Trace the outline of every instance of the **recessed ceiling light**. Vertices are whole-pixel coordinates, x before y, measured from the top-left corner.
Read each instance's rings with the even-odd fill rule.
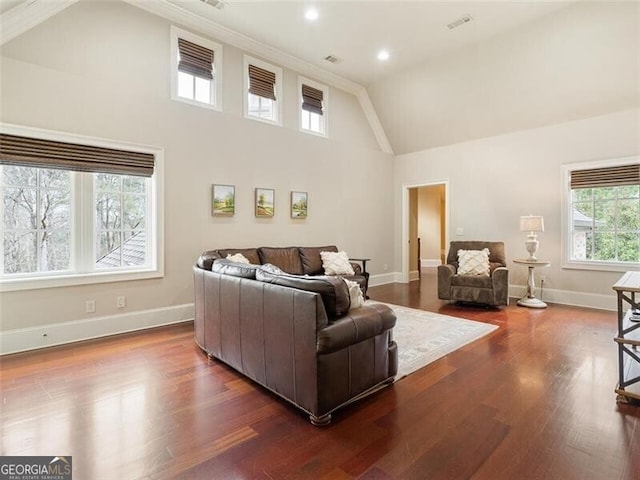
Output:
[[[318,11],[314,8],[309,8],[305,13],[305,18],[310,21],[314,21],[318,19],[319,15]]]
[[[389,59],[390,56],[388,51],[383,49],[384,50],[380,50],[377,55],[377,59],[381,61],[385,61]]]

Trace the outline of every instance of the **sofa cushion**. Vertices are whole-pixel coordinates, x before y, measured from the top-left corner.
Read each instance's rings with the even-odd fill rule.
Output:
[[[211,270],[216,273],[239,277],[244,278],[255,279],[256,275],[256,269],[260,267],[259,265],[236,262],[226,259],[216,259],[213,263]]]
[[[350,296],[348,288],[344,281],[340,278],[327,276],[303,276],[288,274],[274,274],[260,267],[256,271],[256,279],[265,282],[312,292],[320,294],[328,317],[333,319],[342,317],[348,313],[350,306]]]
[[[248,264],[252,263],[241,253],[237,253],[232,255],[230,254],[226,256],[226,259],[231,261],[232,262]]]
[[[197,262],[198,267],[207,270],[211,270],[213,264],[216,259],[223,258],[217,250],[210,250],[202,253],[198,259]]]
[[[324,274],[323,265],[320,252],[324,251],[333,252],[338,252],[338,248],[335,246],[325,246],[323,247],[299,247],[299,253],[303,268],[303,273],[309,275],[320,275]]]
[[[264,264],[269,263],[278,267],[289,274],[300,275],[304,273],[298,247],[262,247],[258,249],[260,257],[260,263]]]
[[[219,258],[225,258],[229,255],[234,255],[239,253],[243,255],[251,264],[261,264],[260,257],[258,253],[258,249],[254,248],[246,248],[244,249],[218,249]]]

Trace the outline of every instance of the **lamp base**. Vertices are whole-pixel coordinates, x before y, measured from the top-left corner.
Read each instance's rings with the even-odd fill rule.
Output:
[[[535,255],[538,249],[539,243],[535,234],[531,233],[527,238],[527,241],[525,242],[526,248],[529,254],[528,261],[538,261]]]
[[[531,298],[526,296],[517,301],[517,305],[530,308],[536,308],[540,309],[547,308],[547,304],[541,300],[537,298]]]

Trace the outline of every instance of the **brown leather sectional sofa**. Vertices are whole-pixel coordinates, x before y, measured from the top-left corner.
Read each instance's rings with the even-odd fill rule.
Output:
[[[214,250],[203,253],[193,269],[195,285],[195,341],[206,354],[222,361],[306,412],[314,425],[325,425],[330,422],[332,412],[391,383],[397,372],[397,347],[391,335],[396,319],[394,312],[384,304],[373,304],[350,310],[349,290],[342,278],[323,275],[320,252],[327,247],[293,247],[279,248],[263,247],[254,249],[234,249]],[[243,264],[226,261],[226,255],[241,253],[253,263]],[[266,263],[280,267],[280,271]]]

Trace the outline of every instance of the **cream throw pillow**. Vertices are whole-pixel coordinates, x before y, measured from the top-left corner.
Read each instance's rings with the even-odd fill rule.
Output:
[[[364,305],[364,297],[361,289],[358,283],[347,279],[343,279],[347,286],[349,290],[351,304],[349,311],[360,308]]]
[[[335,252],[321,251],[320,254],[322,261],[324,270],[326,275],[354,275],[354,271],[349,261],[347,253],[343,251]]]
[[[250,262],[245,256],[240,253],[233,254],[235,255],[228,254],[226,258],[228,260],[238,263],[250,264]]]
[[[458,274],[465,275],[477,275],[490,276],[489,250],[488,247],[481,250],[458,250]]]

